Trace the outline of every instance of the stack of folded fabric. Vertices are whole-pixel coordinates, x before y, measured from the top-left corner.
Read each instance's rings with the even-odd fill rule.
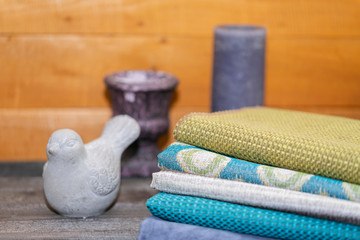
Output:
[[[267,108],[259,107],[207,114],[203,113],[191,114],[180,120],[175,127],[174,136],[177,141],[171,145],[159,155],[159,167],[163,170],[153,175],[152,186],[162,192],[147,200],[147,207],[153,215],[162,219],[152,217],[142,224],[140,239],[151,239],[148,229],[155,229],[159,220],[163,224],[178,224],[176,228],[181,229],[188,224],[200,226],[198,232],[204,227],[211,228],[218,239],[221,233],[234,232],[239,239],[260,239],[254,235],[268,238],[291,239],[360,239],[360,121],[351,119]],[[165,227],[158,227],[158,232],[162,232],[163,236],[171,236]],[[195,239],[207,239],[200,237],[206,235],[200,235]],[[182,234],[175,234],[179,239]]]

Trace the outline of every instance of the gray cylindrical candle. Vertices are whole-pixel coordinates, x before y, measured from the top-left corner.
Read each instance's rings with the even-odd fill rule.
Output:
[[[242,108],[242,107],[263,105],[264,99],[264,77],[265,57],[266,35],[266,29],[263,27],[243,25],[223,25],[215,28],[214,53],[212,89],[212,102],[211,111],[218,111]]]

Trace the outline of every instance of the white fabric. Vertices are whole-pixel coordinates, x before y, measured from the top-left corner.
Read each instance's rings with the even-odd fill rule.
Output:
[[[169,193],[202,197],[256,207],[269,209],[299,214],[307,216],[320,218],[353,224],[360,225],[360,203],[350,201],[312,194],[271,187],[260,185],[201,176],[172,171],[162,171],[154,173],[151,187],[161,191]]]

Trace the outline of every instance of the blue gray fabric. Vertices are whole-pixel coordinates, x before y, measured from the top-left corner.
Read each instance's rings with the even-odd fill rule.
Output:
[[[190,240],[219,240],[223,239],[240,240],[269,240],[274,238],[266,238],[252,235],[236,233],[227,231],[193,225],[186,224],[166,221],[156,217],[152,216],[142,222],[139,235],[137,240],[183,240],[181,239]]]

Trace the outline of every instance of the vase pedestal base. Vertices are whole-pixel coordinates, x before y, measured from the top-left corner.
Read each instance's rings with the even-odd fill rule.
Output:
[[[161,171],[158,167],[158,160],[157,156],[160,152],[160,150],[155,142],[144,142],[138,140],[127,149],[124,153],[122,159],[122,171],[121,176],[126,177],[132,177],[136,176],[141,177],[149,177],[153,174],[151,173]]]

